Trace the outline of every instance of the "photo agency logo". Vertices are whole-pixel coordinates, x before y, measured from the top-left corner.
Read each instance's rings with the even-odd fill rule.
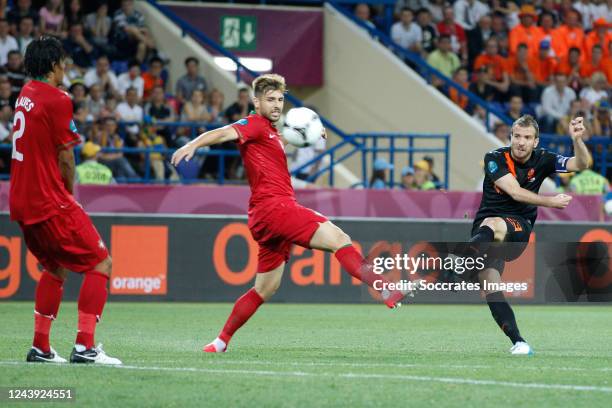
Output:
[[[378,290],[425,291],[450,291],[454,292],[469,291],[502,291],[510,293],[527,291],[532,280],[502,281],[501,277],[508,255],[514,252],[512,246],[498,246],[495,251],[490,247],[481,248],[468,245],[456,246],[455,254],[448,251],[442,251],[435,255],[422,252],[397,254],[386,256],[379,256],[372,258],[372,271],[379,275],[385,274],[385,277],[396,276],[398,271],[404,276],[411,276],[411,280],[403,279],[393,282],[384,277],[374,282],[374,289]],[[499,274],[485,277],[479,273],[489,269],[496,269]],[[516,255],[525,251],[522,246]],[[510,256],[512,260],[517,256]],[[439,244],[432,244],[439,247]]]
[[[458,274],[480,270],[485,267],[485,261],[488,255],[486,254],[476,257],[465,256],[465,257],[450,254],[444,257],[438,256],[433,257],[423,254],[413,257],[407,254],[397,254],[392,257],[377,257],[373,259],[373,273],[380,274],[393,270],[403,270],[412,275],[419,271],[425,271],[442,270],[454,272]]]

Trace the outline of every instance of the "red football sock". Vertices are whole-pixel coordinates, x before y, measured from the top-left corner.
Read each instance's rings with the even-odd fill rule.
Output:
[[[34,321],[35,319],[33,345],[45,353],[50,351],[49,336],[52,322],[57,316],[63,292],[63,279],[60,278],[46,271],[44,271],[37,285],[35,293],[35,308]]]
[[[336,251],[335,255],[343,268],[352,276],[367,284],[368,286],[373,287],[375,281],[381,281],[386,284],[388,281],[384,276],[373,272],[373,268],[362,256],[353,245],[348,245]]]
[[[228,344],[231,338],[236,331],[248,321],[262,303],[264,303],[264,299],[252,288],[237,300],[232,311],[225,324],[219,336],[222,341]]]
[[[96,271],[90,271],[85,274],[78,298],[78,331],[75,343],[85,346],[86,350],[94,346],[94,337],[96,325],[100,318],[108,295],[106,286],[109,279],[108,276]]]

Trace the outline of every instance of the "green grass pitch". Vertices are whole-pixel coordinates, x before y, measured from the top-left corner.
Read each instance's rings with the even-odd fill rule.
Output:
[[[612,306],[516,306],[515,310],[522,333],[535,349],[533,358],[508,355],[510,344],[493,322],[486,305],[407,306],[391,311],[380,305],[332,305],[266,304],[236,335],[227,354],[207,355],[200,351],[203,345],[216,336],[232,306],[228,304],[140,303],[108,303],[97,337],[108,353],[124,360],[124,368],[60,365],[25,364],[24,360],[31,341],[33,303],[27,302],[0,302],[0,387],[74,387],[77,406],[116,407],[168,407],[203,406],[226,407],[415,406],[610,407],[612,403]],[[74,338],[76,322],[76,304],[64,303],[53,328],[51,343],[62,356],[68,357]]]

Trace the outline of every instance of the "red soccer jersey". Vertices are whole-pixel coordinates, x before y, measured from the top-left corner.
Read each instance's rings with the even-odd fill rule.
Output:
[[[292,186],[283,143],[277,130],[267,118],[257,114],[252,114],[236,122],[232,126],[237,132],[239,136],[238,142],[240,152],[244,165],[251,190],[251,196],[249,202],[249,216],[253,213],[256,207],[266,200],[282,198],[288,198],[295,199],[294,191]]]
[[[75,200],[65,187],[60,174],[58,159],[58,150],[71,148],[80,143],[80,138],[72,121],[73,105],[67,93],[44,82],[32,80],[23,87],[16,102],[13,130],[13,146],[10,185],[10,218],[27,225],[37,223],[50,218],[61,210],[75,205]]]

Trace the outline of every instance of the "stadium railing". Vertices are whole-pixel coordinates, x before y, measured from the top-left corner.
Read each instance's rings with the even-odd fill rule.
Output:
[[[395,162],[397,155],[407,153],[408,165],[413,166],[415,153],[434,154],[442,154],[445,167],[443,187],[448,189],[449,169],[449,135],[436,135],[389,133],[359,133],[348,135],[339,143],[290,172],[294,176],[304,171],[304,169],[327,157],[329,161],[308,177],[306,181],[314,182],[321,176],[327,175],[329,187],[335,187],[334,166],[357,154],[361,155],[362,182],[355,185],[366,185],[368,177],[368,165],[376,159],[378,154],[385,153],[391,164]],[[129,155],[143,154],[142,177],[127,179],[117,179],[121,183],[198,183],[213,182],[217,184],[245,184],[240,180],[232,180],[225,177],[228,158],[240,156],[238,150],[201,148],[195,155],[201,160],[193,160],[189,163],[183,163],[176,168],[181,180],[156,180],[151,174],[151,154],[162,154],[166,163],[176,149],[157,145],[146,147],[124,147],[120,148],[108,147],[101,148],[101,153],[123,153]],[[144,126],[155,126],[159,128],[189,128],[190,140],[201,130],[212,130],[224,124],[203,124],[191,122],[160,122],[152,123],[126,122],[118,122],[120,135],[124,137],[127,127],[135,125]],[[198,179],[200,167],[204,164],[202,160],[209,156],[218,158],[215,180]],[[441,146],[436,148],[426,147],[415,147],[417,141],[442,140]],[[74,151],[77,164],[81,162],[80,153],[82,146],[77,146]],[[13,146],[9,144],[0,144],[0,152],[4,151],[9,152]],[[9,174],[0,174],[0,181],[10,178]],[[393,170],[391,170],[391,179],[393,179]],[[394,185],[392,180],[390,186]]]
[[[334,165],[341,163],[356,154],[361,154],[361,175],[362,181],[351,186],[354,187],[367,187],[369,175],[368,164],[374,162],[380,153],[385,153],[390,163],[394,163],[398,154],[407,153],[409,166],[414,166],[414,153],[436,154],[444,154],[444,178],[440,186],[448,190],[449,176],[449,161],[450,135],[446,134],[439,135],[423,134],[385,133],[355,133],[349,137],[358,144],[346,152],[341,154],[338,150],[350,142],[345,140],[293,170],[292,174],[297,174],[318,162],[320,158],[328,157],[328,162],[309,176],[306,180],[312,182],[327,172],[329,185],[334,187]],[[415,142],[420,140],[436,140],[442,143],[442,147],[415,147]],[[386,184],[390,187],[395,187],[394,172],[398,169],[392,168],[390,172],[390,181]]]
[[[449,184],[449,160],[450,134],[437,135],[394,133],[358,133],[349,135],[344,140],[290,172],[295,176],[324,158],[323,165],[309,176],[306,181],[312,182],[327,174],[329,187],[335,186],[334,166],[345,161],[354,155],[361,155],[361,175],[362,181],[353,186],[366,186],[369,174],[369,164],[374,162],[380,154],[385,154],[390,163],[395,163],[398,154],[407,154],[407,164],[413,166],[415,153],[443,155],[444,167],[444,177],[441,186],[447,189]],[[175,149],[159,146],[142,147],[102,148],[101,153],[121,152],[127,154],[144,154],[143,177],[117,181],[136,183],[173,183],[177,181],[155,180],[151,174],[151,154],[163,154],[168,159]],[[586,142],[593,156],[593,166],[601,174],[605,176],[612,167],[612,139],[605,137],[591,137]],[[225,176],[227,158],[240,156],[238,150],[213,149],[203,148],[196,153],[199,158],[218,156],[217,177],[212,181],[220,185],[242,183],[244,181],[228,180]],[[573,155],[572,141],[570,137],[548,134],[540,134],[540,146],[552,151],[567,155]],[[219,128],[220,124],[201,124],[190,122],[157,122],[158,127],[191,128],[190,134],[195,135],[200,128],[210,129]],[[196,162],[188,169],[183,169],[179,166],[180,183],[202,183],[208,180],[197,179],[199,168],[202,163]],[[416,147],[418,141],[440,141],[440,147]],[[0,152],[11,152],[12,144],[0,144]],[[120,122],[118,127],[122,130],[136,122]],[[389,187],[394,187],[394,173],[395,169],[391,169]],[[80,160],[80,145],[75,149],[77,164]],[[9,179],[9,174],[0,174],[0,180]]]

